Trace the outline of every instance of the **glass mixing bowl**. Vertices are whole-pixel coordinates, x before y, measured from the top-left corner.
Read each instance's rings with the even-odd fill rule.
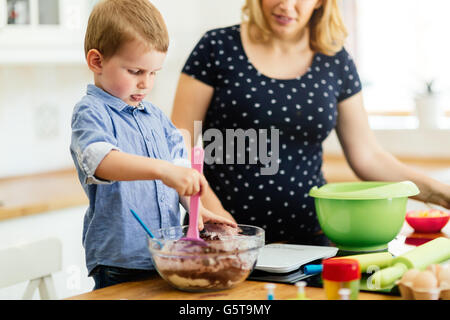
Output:
[[[263,229],[255,226],[245,225],[240,225],[236,228],[211,224],[205,224],[205,228],[200,233],[200,237],[205,240],[205,244],[200,246],[197,242],[179,240],[187,235],[188,226],[181,226],[159,229],[154,232],[154,238],[149,238],[149,249],[156,269],[162,278],[174,287],[180,290],[192,292],[211,292],[231,288],[244,281],[252,271],[265,240],[265,234]]]

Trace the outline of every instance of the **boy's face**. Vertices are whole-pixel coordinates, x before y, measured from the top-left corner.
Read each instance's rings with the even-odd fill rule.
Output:
[[[150,50],[140,42],[135,40],[124,44],[113,56],[106,60],[103,60],[100,72],[96,73],[95,82],[96,85],[112,95],[122,100],[132,106],[137,106],[153,88],[156,72],[162,68],[166,53],[154,50]]]

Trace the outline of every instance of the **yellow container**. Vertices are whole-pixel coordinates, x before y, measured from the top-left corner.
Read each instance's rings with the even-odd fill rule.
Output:
[[[340,300],[341,298],[339,294],[339,290],[342,288],[346,288],[350,289],[351,293],[350,294],[350,299],[353,300],[357,300],[359,295],[359,292],[360,280],[358,279],[351,281],[344,281],[346,282],[327,280],[323,279],[325,293],[328,300]]]
[[[346,288],[350,289],[350,299],[354,300],[358,299],[361,275],[360,268],[358,261],[353,259],[331,258],[322,261],[323,266],[322,277],[326,296],[328,300],[340,300],[339,290],[342,288]]]

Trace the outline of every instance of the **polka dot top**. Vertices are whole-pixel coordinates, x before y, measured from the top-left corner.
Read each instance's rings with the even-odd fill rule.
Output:
[[[344,48],[332,57],[317,53],[306,73],[293,79],[283,80],[270,78],[259,72],[248,59],[242,45],[239,25],[211,30],[204,34],[191,53],[182,71],[214,88],[214,93],[202,125],[205,155],[211,150],[211,159],[205,158],[204,173],[210,185],[226,209],[234,216],[238,223],[261,226],[266,229],[266,242],[285,241],[293,243],[308,243],[320,229],[315,211],[314,200],[307,194],[313,186],[321,186],[326,183],[321,171],[322,161],[322,143],[336,125],[337,103],[353,95],[362,89],[354,62]],[[237,153],[237,143],[233,143],[233,148],[228,149],[227,131],[257,132],[255,144],[255,135],[248,134],[245,139],[246,143],[245,154]],[[262,174],[261,169],[269,165],[262,161],[262,155],[269,157],[275,145],[273,129],[278,130],[278,159],[271,159],[279,164],[276,174]],[[251,150],[252,146],[259,146],[259,151]],[[262,140],[267,142],[263,148],[259,144]],[[222,139],[217,138],[216,132],[222,133]],[[266,132],[266,140],[260,132]]]

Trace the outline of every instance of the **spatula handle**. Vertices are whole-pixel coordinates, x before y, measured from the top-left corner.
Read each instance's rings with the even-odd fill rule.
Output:
[[[204,150],[200,147],[195,146],[197,147],[192,148],[191,155],[191,164],[192,168],[196,170],[200,173],[204,172],[203,171],[204,154]]]
[[[199,207],[200,197],[198,193],[190,197],[189,223],[189,225],[187,237],[194,238],[199,238],[198,223]],[[192,168],[196,170],[201,174],[203,170],[204,150],[200,147],[193,147],[191,153],[191,164]]]

